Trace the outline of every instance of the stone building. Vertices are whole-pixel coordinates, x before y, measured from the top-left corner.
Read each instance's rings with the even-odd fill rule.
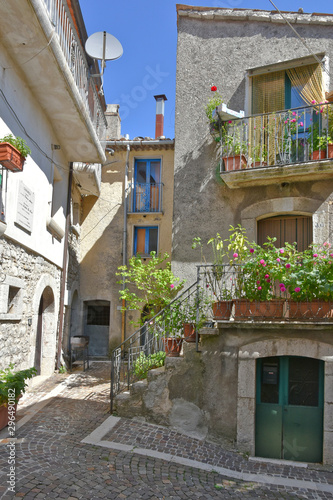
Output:
[[[64,307],[71,302],[69,291],[78,282],[78,261],[72,258],[67,277],[68,240],[72,257],[77,255],[82,197],[87,194],[98,197],[101,171],[100,163],[105,162],[105,150],[101,143],[106,127],[104,99],[96,92],[95,81],[89,76],[99,68],[84,53],[84,42],[87,37],[78,1],[74,0],[49,2],[42,0],[1,3],[0,84],[0,137],[10,134],[24,138],[31,150],[22,171],[13,172],[1,164],[1,226],[2,236],[0,242],[0,364],[2,369],[12,362],[20,369],[35,365],[42,376],[54,373],[56,356],[60,362],[61,342],[57,337],[63,329]]]
[[[98,199],[89,196],[84,200],[82,217],[80,261],[80,278],[79,327],[82,332],[90,337],[89,351],[92,356],[106,356],[135,330],[130,321],[138,319],[134,311],[122,312],[122,303],[119,296],[120,285],[120,277],[116,275],[118,267],[127,263],[130,257],[139,254],[146,259],[151,251],[171,254],[173,197],[173,166],[174,140],[165,138],[163,134],[164,104],[166,96],[156,96],[156,117],[155,138],[139,137],[131,139],[121,136],[119,105],[107,105],[106,117],[108,122],[107,150],[112,150],[112,154],[102,168],[101,194]]]
[[[329,61],[333,58],[332,16],[322,14],[284,13],[238,9],[215,9],[177,5],[178,36],[175,139],[175,179],[172,264],[175,274],[194,282],[199,255],[191,247],[192,237],[200,236],[204,243],[218,232],[224,238],[228,237],[229,226],[240,224],[246,228],[249,239],[263,244],[267,235],[277,237],[280,243],[297,241],[299,248],[312,242],[332,244],[333,160],[326,158],[326,152],[316,161],[311,153],[314,149],[310,131],[317,126],[325,135],[324,115],[331,113],[330,103],[323,110],[314,103],[324,102],[332,87],[333,70]],[[199,364],[204,374],[204,383],[195,395],[190,391],[189,401],[199,404],[202,418],[210,434],[233,441],[242,449],[256,455],[302,460],[332,462],[333,436],[333,350],[332,327],[319,321],[304,326],[279,323],[256,325],[251,322],[219,322],[214,335],[203,337]],[[282,380],[291,387],[291,373],[297,363],[303,389],[316,386],[318,416],[312,416],[311,409],[292,402],[291,393],[282,387]],[[218,108],[219,127],[223,126],[222,136],[217,132],[219,143],[211,136],[204,109],[211,95],[211,85],[217,87],[225,102]],[[270,366],[279,373],[274,380],[281,402],[272,409],[260,394]],[[186,400],[186,391],[176,390],[176,402],[181,397]],[[236,166],[236,154],[242,154],[242,166]],[[320,451],[303,455],[301,448]],[[316,365],[312,381],[306,377]],[[284,389],[287,394],[283,405],[281,399]],[[317,430],[311,434],[309,425]],[[297,30],[298,37],[288,23]],[[271,412],[278,412],[275,420]]]
[[[230,226],[242,225],[247,231],[248,239],[262,244],[267,235],[276,237],[279,246],[296,241],[299,249],[306,248],[311,242],[332,244],[333,160],[328,145],[332,127],[332,105],[324,100],[331,95],[333,71],[330,62],[333,55],[332,16],[323,14],[283,13],[254,10],[196,7],[177,5],[178,41],[176,90],[174,207],[172,264],[174,273],[191,284],[196,282],[200,251],[192,249],[192,238],[201,237],[208,263],[214,259],[205,243],[218,233],[228,239]],[[200,330],[200,345],[184,344],[183,357],[167,359],[165,367],[148,372],[148,382],[133,384],[132,398],[121,394],[117,399],[117,414],[143,414],[150,421],[171,425],[188,434],[213,439],[252,455],[288,460],[333,463],[333,349],[332,324],[329,318],[310,316],[293,319],[288,311],[273,320],[264,315],[255,319],[253,305],[250,314],[239,318],[233,309],[230,318],[215,319],[214,327]],[[216,90],[223,97],[210,124],[206,118],[205,108]],[[321,152],[314,156],[320,134]]]

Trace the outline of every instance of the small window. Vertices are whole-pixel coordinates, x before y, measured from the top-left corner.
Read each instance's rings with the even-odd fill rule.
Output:
[[[158,249],[158,227],[135,227],[134,234],[134,254],[139,255],[145,257],[149,257],[150,253],[153,251],[157,253]]]
[[[87,308],[87,325],[96,325],[109,326],[110,320],[110,306],[108,305],[88,305]]]
[[[158,159],[141,159],[135,161],[134,185],[133,208],[133,212],[157,212],[161,210],[161,161]]]

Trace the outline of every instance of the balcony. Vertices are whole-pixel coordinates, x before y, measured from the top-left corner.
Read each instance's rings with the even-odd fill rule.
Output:
[[[83,48],[85,34],[76,29],[66,0],[33,0],[29,2],[21,0],[14,0],[9,3],[0,2],[1,30],[1,42],[8,54],[13,66],[19,68],[25,84],[30,90],[48,117],[61,148],[65,151],[70,161],[105,162],[105,153],[100,141],[103,137],[106,125],[102,100],[96,90],[95,83],[90,74],[87,58]]]
[[[77,182],[77,186],[82,196],[86,196],[91,195],[98,197],[100,195],[101,181],[101,175],[102,169],[101,164],[90,164],[79,162],[73,162],[73,170],[75,174],[75,178]]]
[[[309,181],[333,178],[333,103],[325,103],[282,111],[223,121],[223,114],[217,109],[217,114],[220,118],[215,136],[217,142],[221,142],[221,178],[231,188],[246,187],[271,184],[282,181]]]
[[[134,183],[129,186],[128,201],[128,213],[155,213],[162,212],[162,205],[163,183]]]

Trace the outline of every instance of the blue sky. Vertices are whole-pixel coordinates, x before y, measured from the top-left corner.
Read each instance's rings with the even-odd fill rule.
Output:
[[[122,135],[128,134],[132,140],[135,136],[154,137],[155,129],[155,103],[154,95],[165,94],[168,100],[165,104],[164,135],[169,138],[174,138],[175,94],[177,31],[176,1],[171,0],[100,0],[80,0],[81,7],[88,35],[104,30],[116,37],[122,44],[124,52],[120,59],[108,62],[104,74],[104,90],[106,103],[120,103],[120,114],[122,121]],[[307,12],[333,13],[333,0],[272,0],[281,11],[296,11],[301,7]],[[269,0],[192,0],[188,5],[235,8],[251,8],[267,10],[275,10]]]

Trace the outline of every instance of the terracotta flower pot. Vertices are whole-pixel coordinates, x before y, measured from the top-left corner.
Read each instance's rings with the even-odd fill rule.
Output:
[[[313,151],[313,152],[311,155],[311,159],[314,160],[324,159],[329,158],[333,158],[333,144],[328,144],[328,152],[326,156],[326,148],[324,148],[320,150]]]
[[[17,149],[9,143],[5,142],[0,144],[0,163],[6,168],[14,172],[18,172],[23,170],[23,166],[25,162],[25,157],[23,157]]]
[[[316,300],[308,302],[299,302],[290,300],[288,303],[289,309],[289,319],[310,320],[327,319],[333,322],[333,305],[332,303],[320,300]]]
[[[193,323],[184,323],[183,327],[184,339],[187,342],[196,342],[196,337],[195,324]]]
[[[233,303],[233,300],[221,300],[213,303],[213,316],[215,320],[220,320],[229,319],[231,315]]]
[[[225,171],[231,171],[238,170],[246,168],[247,164],[246,156],[242,155],[234,155],[236,156],[223,157],[224,163]]]
[[[234,320],[245,320],[254,318],[259,319],[279,320],[283,319],[283,312],[284,300],[280,299],[275,299],[264,301],[250,301],[246,299],[239,299],[235,301],[235,311]]]
[[[179,357],[181,351],[183,338],[169,337],[165,337],[164,341],[165,343],[165,348],[166,356],[171,357]]]

